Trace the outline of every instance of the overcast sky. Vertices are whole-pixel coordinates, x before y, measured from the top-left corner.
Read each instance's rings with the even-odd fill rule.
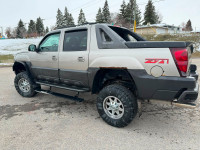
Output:
[[[4,26],[4,29],[9,26],[12,27],[16,27],[19,20],[20,19],[26,23],[28,23],[31,19],[36,20],[36,18],[40,16],[44,21],[45,26],[55,25],[57,9],[60,8],[64,13],[64,7],[66,6],[72,14],[74,18],[76,23],[80,9],[82,8],[86,16],[87,21],[91,22],[95,22],[95,17],[99,7],[103,7],[105,0],[0,0],[0,26]],[[153,0],[155,6],[158,11],[162,14],[163,18],[163,23],[172,24],[179,26],[182,22],[186,22],[191,19],[194,30],[195,26],[200,31],[200,0],[167,0],[155,2],[159,0]],[[111,12],[119,12],[120,5],[122,4],[122,0],[108,0],[109,6]],[[148,0],[137,0],[138,4],[143,16],[145,6]],[[130,0],[126,0],[127,3]]]

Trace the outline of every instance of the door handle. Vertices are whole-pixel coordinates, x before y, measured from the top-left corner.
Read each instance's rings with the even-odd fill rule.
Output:
[[[56,56],[52,56],[52,60],[56,61],[57,60]]]
[[[83,57],[78,57],[78,61],[80,62],[84,62],[85,60],[85,58]]]

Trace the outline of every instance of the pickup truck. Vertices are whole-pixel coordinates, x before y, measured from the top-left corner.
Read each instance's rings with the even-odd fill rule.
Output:
[[[19,53],[15,56],[15,62],[13,66],[13,70],[16,75],[14,82],[17,92],[24,97],[32,97],[39,92],[46,92],[41,89],[42,85],[80,92],[91,92],[91,94],[97,94],[97,109],[102,119],[107,123],[115,127],[126,127],[134,118],[138,111],[139,101],[150,100],[158,100],[181,106],[188,106],[195,107],[197,104],[197,100],[199,87],[197,82],[198,80],[198,75],[196,72],[197,66],[191,63],[191,55],[193,51],[192,43],[186,42],[153,42],[147,41],[143,38],[135,33],[125,28],[104,24],[88,24],[80,26],[70,27],[57,29],[47,34],[38,45],[30,45],[28,51]]]

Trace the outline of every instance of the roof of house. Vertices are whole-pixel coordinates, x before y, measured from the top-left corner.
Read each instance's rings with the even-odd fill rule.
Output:
[[[137,29],[144,28],[155,27],[159,28],[163,28],[167,29],[170,28],[181,28],[173,25],[161,24],[150,24],[148,25],[138,26]]]

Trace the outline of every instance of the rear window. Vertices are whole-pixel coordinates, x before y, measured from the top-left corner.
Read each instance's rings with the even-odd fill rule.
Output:
[[[87,50],[87,31],[86,29],[84,30],[79,30],[66,32],[65,35],[64,42],[63,51],[83,51]]]
[[[103,42],[111,42],[112,40],[108,35],[106,32],[101,29],[100,30],[101,37]]]

